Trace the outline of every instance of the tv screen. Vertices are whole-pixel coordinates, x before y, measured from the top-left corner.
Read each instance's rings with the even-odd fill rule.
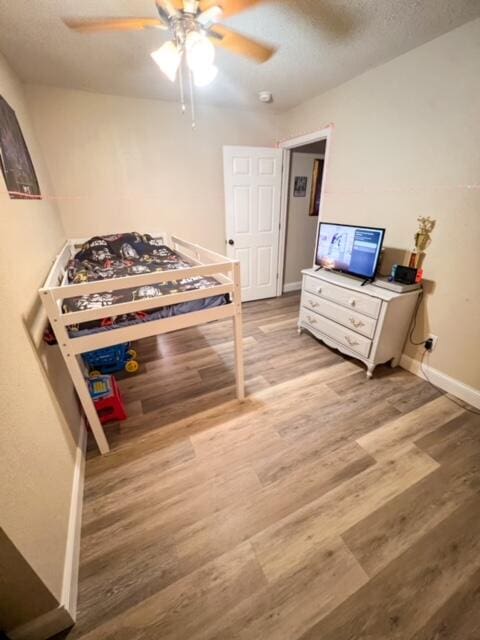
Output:
[[[327,269],[337,270],[348,274],[366,279],[373,279],[376,272],[386,229],[326,223],[320,223],[316,251],[316,264]]]

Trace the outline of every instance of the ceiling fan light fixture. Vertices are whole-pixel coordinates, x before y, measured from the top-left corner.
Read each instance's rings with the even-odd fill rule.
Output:
[[[206,87],[217,77],[218,69],[214,64],[216,46],[220,47],[234,54],[248,58],[258,63],[264,63],[274,55],[276,49],[235,31],[220,22],[223,17],[227,18],[268,0],[154,0],[159,17],[133,17],[80,19],[63,19],[66,26],[78,33],[143,31],[152,28],[162,29],[168,32],[169,40],[149,55],[168,79],[174,84],[178,78],[178,84],[182,113],[186,112],[186,88],[189,93],[193,128],[195,123],[194,85],[198,87]]]
[[[210,84],[216,77],[218,73],[218,69],[215,65],[211,65],[202,69],[196,69],[193,73],[194,83],[196,87],[204,87]]]
[[[151,53],[151,57],[171,82],[175,82],[176,76],[181,60],[182,55],[175,43],[171,41],[167,41],[157,50]]]
[[[205,34],[194,30],[188,33],[186,37],[185,43],[187,63],[191,71],[195,73],[205,71],[213,65],[215,57],[215,50],[213,45]]]

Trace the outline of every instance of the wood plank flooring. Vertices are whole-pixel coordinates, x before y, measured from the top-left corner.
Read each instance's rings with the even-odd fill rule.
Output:
[[[299,300],[296,294],[244,305],[245,358],[248,398],[242,405],[234,399],[233,353],[230,322],[221,322],[143,341],[136,346],[141,364],[140,374],[120,380],[130,418],[107,429],[113,452],[101,458],[91,446],[87,460],[80,571],[78,623],[66,636],[71,640],[480,640],[480,418],[464,411],[429,385],[404,370],[382,366],[368,382],[363,367],[324,346],[307,334],[297,335],[295,326]]]

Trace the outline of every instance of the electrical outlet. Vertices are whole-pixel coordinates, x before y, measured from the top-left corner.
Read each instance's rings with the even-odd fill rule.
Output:
[[[435,350],[437,345],[438,340],[438,336],[434,335],[435,334],[430,334],[428,337],[426,342],[429,341],[431,341],[431,348],[428,350],[431,352]]]

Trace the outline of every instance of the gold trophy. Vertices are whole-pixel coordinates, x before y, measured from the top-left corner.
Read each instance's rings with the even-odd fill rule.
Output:
[[[431,241],[431,237],[430,235],[435,225],[436,221],[431,219],[430,217],[420,217],[416,219],[420,224],[417,232],[414,237],[415,243],[415,249],[411,252],[408,266],[414,268],[418,268],[421,255],[429,245]]]

